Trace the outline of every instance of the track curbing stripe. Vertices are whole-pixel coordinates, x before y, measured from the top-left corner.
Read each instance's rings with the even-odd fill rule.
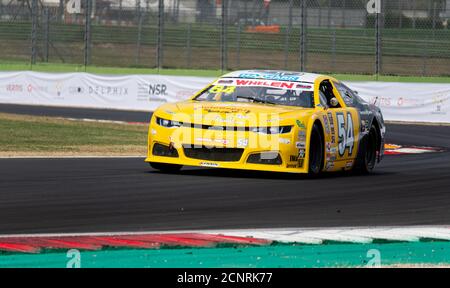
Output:
[[[423,239],[450,240],[450,227],[444,226],[426,226],[420,227],[412,226],[410,227],[372,227],[326,228],[271,229],[235,230],[174,231],[160,232],[139,232],[105,233],[57,234],[6,235],[0,236],[0,250],[27,253],[35,253],[41,249],[49,248],[66,249],[76,248],[88,250],[97,250],[103,247],[123,247],[152,249],[164,246],[205,247],[214,247],[221,243],[228,243],[244,245],[269,245],[273,242],[287,243],[310,244],[318,245],[328,241],[347,243],[369,244],[376,240],[411,242],[417,242]]]

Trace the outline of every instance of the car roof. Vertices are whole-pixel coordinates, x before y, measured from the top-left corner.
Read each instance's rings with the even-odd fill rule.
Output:
[[[298,82],[313,83],[319,78],[325,76],[318,74],[311,73],[277,70],[241,70],[232,72],[226,74],[219,78],[238,78],[247,79],[270,80],[287,81],[294,82]]]

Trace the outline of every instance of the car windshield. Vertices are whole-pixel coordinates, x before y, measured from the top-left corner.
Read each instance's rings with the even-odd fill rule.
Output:
[[[293,106],[307,108],[314,108],[314,93],[312,89],[312,85],[308,85],[286,82],[287,84],[283,82],[259,81],[254,81],[256,84],[261,83],[263,85],[238,85],[239,79],[238,81],[230,80],[231,84],[221,84],[221,80],[216,84],[209,87],[202,93],[193,100],[200,101],[229,102],[260,103],[270,105],[278,105]],[[246,84],[252,84],[250,80]]]

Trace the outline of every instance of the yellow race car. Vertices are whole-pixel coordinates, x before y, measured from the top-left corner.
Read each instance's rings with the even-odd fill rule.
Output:
[[[149,128],[148,143],[148,156],[146,160],[153,168],[168,172],[178,171],[183,165],[194,166],[311,174],[316,175],[322,172],[356,170],[364,172],[371,172],[384,155],[385,124],[379,108],[364,101],[358,94],[336,79],[328,76],[297,72],[250,70],[229,73],[216,80],[187,101],[162,105],[153,114]]]

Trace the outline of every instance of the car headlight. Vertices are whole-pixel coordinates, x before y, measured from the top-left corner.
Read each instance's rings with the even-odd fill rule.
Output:
[[[165,119],[157,117],[156,119],[156,123],[161,126],[168,128],[180,127],[184,124],[182,122]]]
[[[286,134],[291,132],[292,128],[292,126],[278,126],[274,127],[256,127],[250,128],[250,131],[255,133],[268,134]]]

